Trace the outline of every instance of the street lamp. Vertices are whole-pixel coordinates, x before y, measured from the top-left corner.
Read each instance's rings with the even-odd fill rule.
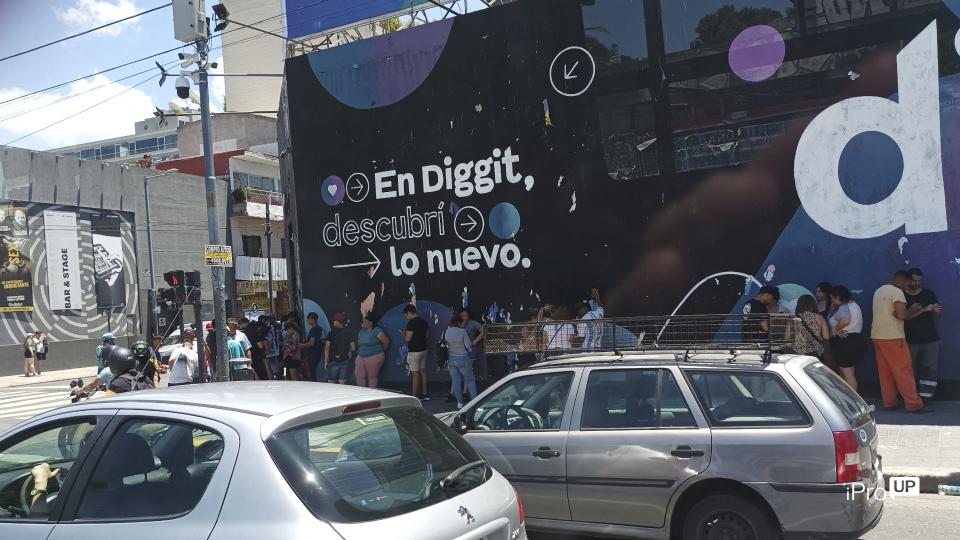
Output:
[[[159,174],[154,175],[144,176],[143,182],[144,188],[145,212],[145,216],[147,227],[147,240],[149,260],[150,282],[150,288],[148,294],[148,304],[150,308],[149,316],[151,320],[148,324],[151,332],[155,335],[159,335],[159,327],[158,323],[159,307],[156,300],[155,265],[154,264],[154,253],[152,245],[152,227],[150,215],[150,209],[148,185],[148,181],[152,179],[159,178],[178,171],[178,169],[174,168]]]

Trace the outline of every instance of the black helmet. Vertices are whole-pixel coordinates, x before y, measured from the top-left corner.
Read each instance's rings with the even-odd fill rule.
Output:
[[[111,348],[108,354],[106,363],[113,375],[116,376],[126,372],[134,368],[136,364],[136,360],[132,358],[131,351],[123,346],[116,346]]]
[[[136,369],[142,369],[151,359],[151,352],[147,343],[141,340],[134,343],[131,345],[132,356],[136,363]]]

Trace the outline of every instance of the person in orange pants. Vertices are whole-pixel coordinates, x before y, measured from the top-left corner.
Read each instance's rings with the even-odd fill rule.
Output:
[[[888,409],[894,409],[899,408],[898,395],[902,396],[906,410],[911,412],[923,409],[924,405],[917,392],[909,349],[905,339],[874,339],[880,384],[884,406]]]
[[[889,410],[899,408],[898,393],[903,399],[907,412],[920,413],[932,412],[931,408],[925,406],[917,391],[909,349],[905,338],[904,321],[918,316],[923,312],[917,306],[907,310],[904,292],[910,281],[910,277],[905,271],[897,271],[889,284],[883,285],[875,292],[873,300],[873,317],[871,334],[875,347],[882,396],[885,408]]]

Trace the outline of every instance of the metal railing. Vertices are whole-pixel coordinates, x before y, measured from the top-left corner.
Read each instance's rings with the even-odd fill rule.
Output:
[[[549,320],[512,324],[491,324],[486,326],[485,353],[489,355],[532,354],[540,357],[581,352],[621,352],[658,350],[681,351],[735,351],[744,350],[759,351],[769,354],[782,351],[795,331],[793,321],[798,320],[794,314],[767,314],[733,315],[713,315],[640,316],[636,317],[554,321]]]

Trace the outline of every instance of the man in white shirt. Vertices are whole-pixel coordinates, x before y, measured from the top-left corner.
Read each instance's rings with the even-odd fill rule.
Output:
[[[186,329],[183,334],[183,344],[172,351],[169,360],[169,367],[170,377],[168,383],[170,387],[194,383],[194,376],[198,370],[198,355],[194,345],[195,335],[193,330]]]

